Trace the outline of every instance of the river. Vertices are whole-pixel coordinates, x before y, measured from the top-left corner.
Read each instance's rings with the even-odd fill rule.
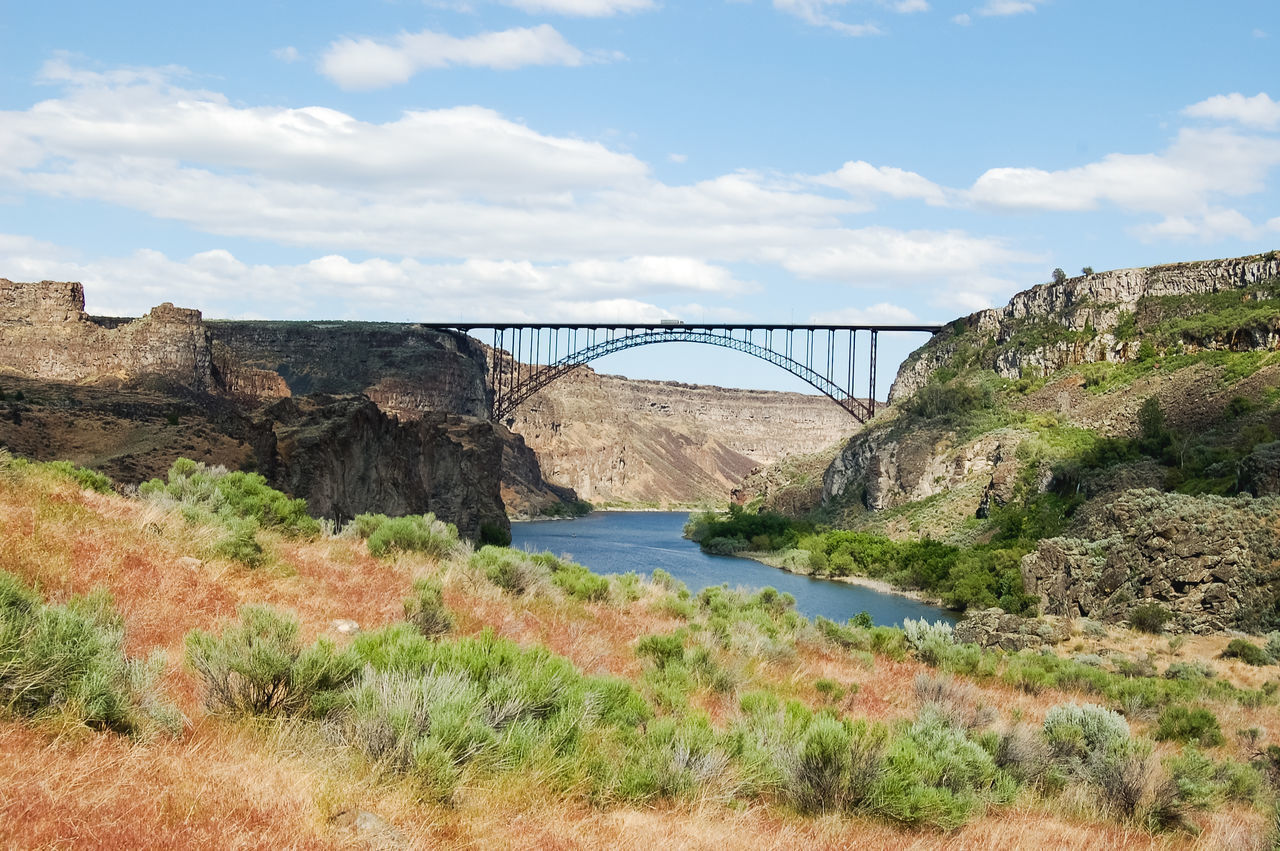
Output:
[[[616,512],[596,512],[575,520],[536,521],[512,524],[513,547],[530,551],[546,551],[569,558],[601,574],[634,572],[647,576],[659,567],[683,582],[695,593],[707,587],[726,583],[731,587],[760,588],[770,586],[795,596],[797,611],[809,617],[822,616],[841,623],[865,609],[877,624],[898,625],[905,618],[956,621],[955,613],[901,596],[843,582],[801,576],[745,559],[704,554],[698,545],[681,536],[688,512]]]

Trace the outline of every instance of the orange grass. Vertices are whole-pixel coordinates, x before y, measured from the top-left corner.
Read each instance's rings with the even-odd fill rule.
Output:
[[[517,777],[499,776],[461,789],[452,807],[422,802],[408,783],[378,780],[349,755],[315,742],[303,745],[259,727],[207,718],[200,706],[200,683],[181,666],[184,635],[193,628],[216,629],[244,602],[268,602],[297,613],[306,637],[332,632],[330,621],[347,617],[367,630],[398,619],[414,576],[440,572],[445,580],[445,599],[465,635],[489,628],[524,645],[542,644],[589,672],[637,679],[647,666],[633,651],[640,636],[677,630],[684,623],[649,606],[661,593],[622,607],[547,596],[512,598],[460,567],[408,556],[389,562],[370,558],[362,543],[341,538],[302,542],[269,539],[279,565],[255,571],[218,560],[191,563],[208,545],[177,517],[140,501],[88,493],[45,473],[27,473],[17,478],[0,475],[0,567],[36,585],[52,601],[106,587],[125,619],[128,652],[138,656],[163,647],[171,659],[161,687],[192,719],[180,738],[137,743],[117,735],[0,722],[0,844],[9,847],[157,847],[306,848],[349,847],[353,840],[329,823],[333,814],[354,807],[373,810],[393,822],[410,847],[485,848],[974,848],[1264,848],[1268,819],[1257,810],[1235,807],[1195,816],[1201,835],[1153,835],[1129,826],[1065,816],[1029,793],[951,834],[904,831],[883,822],[841,817],[803,818],[764,804],[734,809],[715,803],[596,809]],[[815,707],[823,704],[812,683],[822,677],[859,688],[839,702],[841,712],[890,722],[915,715],[914,678],[931,669],[918,662],[876,658],[872,667],[822,641],[799,640],[794,655],[771,661],[723,655],[743,676],[740,690],[765,687]],[[997,683],[978,683],[982,698],[1008,719],[1014,710],[1035,724],[1052,705],[1084,697],[1052,691],[1031,696]],[[1280,730],[1280,710],[1214,703],[1225,732],[1258,724]],[[720,725],[736,716],[736,696],[697,692],[693,701]],[[1268,675],[1217,663],[1234,680],[1255,685]],[[1214,642],[1191,641],[1177,658],[1213,652]],[[1231,743],[1214,754],[1219,758],[1239,750]]]

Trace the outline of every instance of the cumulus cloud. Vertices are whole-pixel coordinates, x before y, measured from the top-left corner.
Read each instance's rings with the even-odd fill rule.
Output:
[[[344,90],[368,90],[404,83],[423,70],[457,66],[509,70],[529,66],[579,66],[588,60],[584,53],[566,41],[554,27],[545,24],[530,28],[517,28],[459,37],[429,30],[401,34],[389,40],[343,38],[332,43],[321,58],[318,70]]]
[[[1123,209],[1177,214],[1203,209],[1216,195],[1237,196],[1262,191],[1270,170],[1280,163],[1280,139],[1241,134],[1227,129],[1183,129],[1165,152],[1157,154],[1111,154],[1098,161],[1070,169],[1054,171],[1022,167],[990,169],[978,178],[969,191],[969,198],[977,204],[1008,209],[1083,211],[1095,209],[1102,203],[1111,203]]]
[[[846,162],[838,171],[814,177],[815,182],[837,188],[855,196],[882,194],[899,199],[921,199],[932,205],[943,205],[946,200],[945,189],[917,173],[889,166],[877,167],[863,161]]]
[[[1214,96],[1185,108],[1182,113],[1191,117],[1204,118],[1220,121],[1231,121],[1247,126],[1269,129],[1280,127],[1280,101],[1273,100],[1264,92],[1250,98],[1238,93],[1231,94]]]
[[[203,309],[210,318],[241,318],[251,316],[311,317],[318,299],[335,307],[346,319],[412,318],[418,321],[462,321],[478,319],[476,294],[484,293],[483,319],[517,321],[545,316],[547,311],[585,321],[652,321],[674,314],[652,300],[662,294],[708,293],[722,299],[753,290],[752,283],[736,280],[728,270],[690,257],[643,257],[558,264],[495,261],[477,258],[451,264],[377,258],[354,261],[342,255],[327,255],[296,265],[247,264],[224,249],[207,250],[178,260],[154,250],[139,250],[127,256],[84,260],[59,245],[0,232],[0,261],[10,278],[76,280],[85,283],[89,311],[109,315],[140,315],[163,300]]]
[[[857,286],[883,286],[888,282],[930,284],[1027,259],[999,238],[947,231],[858,227],[850,222],[882,196],[937,200],[938,189],[914,172],[857,163],[820,177],[740,171],[686,184],[656,181],[644,162],[594,141],[545,134],[478,106],[411,112],[381,123],[365,122],[333,109],[232,105],[222,94],[182,87],[182,76],[148,72],[95,74],[64,67],[60,93],[28,109],[0,112],[0,191],[102,202],[184,224],[200,232],[297,247],[339,257],[359,254],[421,262],[424,280],[466,280],[469,296],[500,291],[501,281],[517,281],[528,299],[549,281],[571,282],[600,300],[643,297],[649,291],[737,293],[750,288],[723,270],[734,263]],[[857,195],[832,195],[838,185]]]

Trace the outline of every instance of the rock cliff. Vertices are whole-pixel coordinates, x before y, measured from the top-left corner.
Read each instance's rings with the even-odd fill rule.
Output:
[[[786,455],[810,453],[823,449],[857,429],[859,424],[827,398],[802,394],[741,390],[667,382],[636,381],[581,368],[556,381],[527,401],[516,413],[511,426],[537,454],[547,481],[575,490],[580,497],[598,504],[687,504],[702,501],[724,501],[747,473]]]
[[[1114,623],[1125,619],[1137,605],[1154,601],[1173,613],[1172,630],[1205,633],[1231,628],[1255,630],[1269,622],[1280,596],[1280,541],[1274,532],[1280,519],[1280,502],[1275,499],[1196,497],[1145,490],[1127,491],[1100,509],[1082,530],[1084,537],[1044,539],[1021,563],[1026,592],[1039,596],[1044,614],[1089,617]]]
[[[91,317],[84,312],[84,293],[79,283],[17,283],[0,279],[0,373],[29,381],[23,400],[7,400],[0,442],[35,458],[66,458],[99,467],[125,485],[161,474],[177,456],[261,470],[273,485],[308,500],[312,513],[343,520],[366,510],[398,514],[432,511],[474,538],[483,524],[507,526],[498,484],[504,436],[482,417],[488,408],[484,350],[466,337],[412,326],[377,323],[302,323],[204,322],[199,312],[163,304],[138,320]]]
[[[1116,270],[1066,279],[1060,283],[1042,284],[1015,295],[1004,308],[979,311],[956,321],[914,353],[901,366],[888,398],[891,403],[903,400],[925,386],[936,370],[968,358],[1008,379],[1024,378],[1029,371],[1042,375],[1071,366],[1095,362],[1119,362],[1134,359],[1141,344],[1135,339],[1123,339],[1125,320],[1131,320],[1145,299],[1207,294],[1248,288],[1280,278],[1280,257],[1275,251],[1265,255]],[[1280,341],[1280,327],[1269,326],[1246,338],[1189,338],[1186,343],[1203,348],[1274,349]]]

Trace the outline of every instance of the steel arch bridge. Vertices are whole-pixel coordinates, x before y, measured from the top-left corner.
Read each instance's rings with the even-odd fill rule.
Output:
[[[496,422],[511,418],[516,408],[535,393],[576,368],[602,356],[640,346],[677,342],[713,345],[749,354],[786,370],[831,399],[861,423],[875,415],[876,356],[880,331],[938,333],[944,325],[685,324],[671,319],[660,323],[626,324],[492,323],[424,323],[420,327],[471,334],[485,330],[493,332],[489,359],[489,382],[494,394],[490,415]],[[860,399],[855,392],[860,332],[864,332],[867,368],[866,395]]]

